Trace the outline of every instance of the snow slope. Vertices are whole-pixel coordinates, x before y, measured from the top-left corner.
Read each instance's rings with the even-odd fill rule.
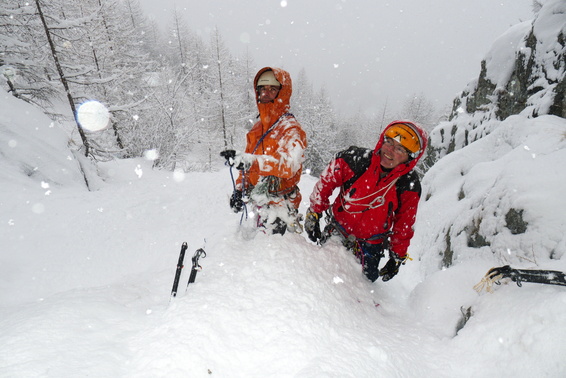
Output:
[[[566,121],[553,117],[530,121],[518,117],[513,120],[514,137],[503,127],[501,134],[446,157],[424,178],[425,189],[434,195],[422,203],[410,252],[413,258],[392,281],[372,283],[365,279],[355,259],[334,240],[322,248],[307,241],[304,235],[269,236],[259,233],[253,238],[239,228],[240,215],[232,213],[227,205],[232,186],[228,169],[219,162],[217,171],[203,174],[153,171],[150,162],[140,159],[100,163],[98,172],[104,180],[97,191],[87,191],[73,159],[61,158],[63,132],[53,127],[48,134],[33,128],[15,135],[25,125],[47,123],[26,104],[13,100],[0,117],[2,190],[0,214],[0,377],[479,377],[557,377],[566,376],[566,287],[531,284],[497,286],[492,294],[472,290],[491,266],[501,265],[502,260],[488,250],[475,251],[458,242],[456,263],[446,270],[438,267],[443,240],[430,239],[449,224],[473,219],[481,193],[502,173],[506,185],[492,187],[502,194],[484,196],[483,208],[488,209],[503,197],[503,188],[517,189],[523,194],[511,198],[541,207],[528,219],[534,231],[527,235],[529,245],[555,243],[555,259],[542,255],[537,259],[544,267],[565,270],[563,239],[555,233],[563,229],[566,204],[559,192],[566,180],[559,167],[566,163],[563,151]],[[207,252],[195,283],[185,291],[189,269],[185,267],[178,298],[169,299],[180,247],[183,240],[190,244],[185,265],[198,247]],[[42,176],[27,175],[16,162],[34,156],[37,145],[44,146]],[[474,314],[463,329],[455,334],[462,308],[472,307]],[[315,180],[305,174],[300,185],[306,200]],[[461,186],[468,195],[464,202],[455,198]],[[511,236],[501,235],[498,243],[515,243]],[[30,149],[12,154],[14,143]]]

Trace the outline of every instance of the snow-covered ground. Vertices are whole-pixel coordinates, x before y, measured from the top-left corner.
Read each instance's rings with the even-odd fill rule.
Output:
[[[560,192],[566,182],[562,168],[566,162],[566,120],[547,116],[531,121],[517,117],[487,138],[445,158],[426,175],[416,234],[409,251],[413,258],[392,281],[372,283],[365,279],[355,258],[334,241],[321,248],[299,234],[269,236],[258,232],[253,239],[239,227],[240,215],[232,213],[227,205],[232,186],[229,173],[219,157],[217,172],[177,173],[151,170],[151,162],[139,159],[100,163],[98,190],[86,191],[75,156],[67,149],[64,133],[34,108],[2,92],[0,104],[0,351],[0,377],[502,377],[566,377],[566,287],[532,284],[495,286],[493,294],[472,289],[490,268],[510,261],[520,267],[541,267],[566,271],[564,235],[566,202]],[[430,235],[442,235],[450,224],[464,224],[480,214],[497,233],[491,242],[529,249],[537,261],[522,261],[514,249],[504,262],[501,250],[468,248],[457,236],[451,245],[456,251],[453,267],[441,270],[439,253],[446,242]],[[491,215],[500,203],[525,207],[530,229],[522,235],[505,234],[500,216]],[[169,298],[180,248],[185,240],[189,245],[178,297]],[[191,256],[200,247],[206,251],[195,283],[186,288]],[[306,202],[316,179],[304,174],[300,185]],[[457,333],[463,309],[471,307],[474,315]]]

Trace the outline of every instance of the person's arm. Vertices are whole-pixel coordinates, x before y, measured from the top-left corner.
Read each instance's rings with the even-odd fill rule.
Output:
[[[352,172],[343,159],[336,157],[326,166],[323,172],[322,172],[318,181],[315,185],[309,198],[310,200],[310,209],[314,212],[321,213],[330,207],[330,198],[334,190],[342,185],[352,174]]]
[[[392,251],[402,258],[406,256],[410,241],[413,236],[414,232],[413,226],[415,222],[421,191],[420,183],[415,174],[412,180],[408,180],[400,184],[406,186],[400,190],[399,199],[400,203],[394,217],[394,223],[390,240],[390,247]]]

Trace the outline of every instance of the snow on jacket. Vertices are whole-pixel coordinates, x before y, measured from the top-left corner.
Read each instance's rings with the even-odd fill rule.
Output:
[[[304,159],[304,152],[307,146],[306,134],[297,121],[289,112],[292,89],[292,82],[289,73],[279,68],[265,67],[258,72],[254,80],[254,88],[256,88],[258,79],[266,70],[272,70],[276,78],[281,84],[281,88],[277,97],[273,102],[260,104],[257,91],[256,96],[260,119],[247,134],[246,153],[256,155],[250,168],[241,174],[237,182],[238,188],[242,190],[242,182],[247,190],[250,186],[256,186],[263,177],[273,176],[278,178],[278,188],[270,194],[278,196],[293,192],[291,201],[297,209],[301,201],[301,196],[297,186],[300,180]]]
[[[421,185],[414,168],[426,149],[427,137],[425,131],[417,127],[424,145],[417,156],[405,163],[400,164],[387,173],[381,165],[379,152],[383,144],[385,131],[390,126],[401,121],[396,121],[387,126],[382,134],[374,150],[355,147],[339,152],[324,170],[310,197],[311,209],[316,212],[321,213],[330,207],[329,199],[334,189],[340,187],[340,192],[332,206],[332,212],[335,219],[347,234],[372,243],[381,243],[389,232],[390,249],[401,257],[405,257],[413,232],[413,226],[421,193]]]

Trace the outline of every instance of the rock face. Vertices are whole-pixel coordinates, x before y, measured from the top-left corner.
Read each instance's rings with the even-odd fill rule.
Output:
[[[556,209],[564,186],[563,168],[566,163],[566,0],[547,0],[532,20],[514,26],[496,40],[482,61],[478,78],[470,83],[455,100],[449,120],[438,125],[430,134],[430,141],[423,167],[426,172],[422,181],[423,191],[414,238],[419,241],[418,249],[422,251],[423,271],[430,273],[479,257],[485,261],[514,264],[553,264],[564,257],[566,245],[564,212]]]
[[[562,0],[552,0],[546,2],[532,20],[514,26],[497,39],[486,56],[481,62],[481,70],[478,78],[469,84],[455,100],[449,120],[441,124],[433,130],[426,163],[427,168],[431,166],[443,156],[463,147],[493,131],[493,121],[502,121],[513,115],[520,114],[533,118],[543,115],[555,115],[566,119],[566,2]]]

